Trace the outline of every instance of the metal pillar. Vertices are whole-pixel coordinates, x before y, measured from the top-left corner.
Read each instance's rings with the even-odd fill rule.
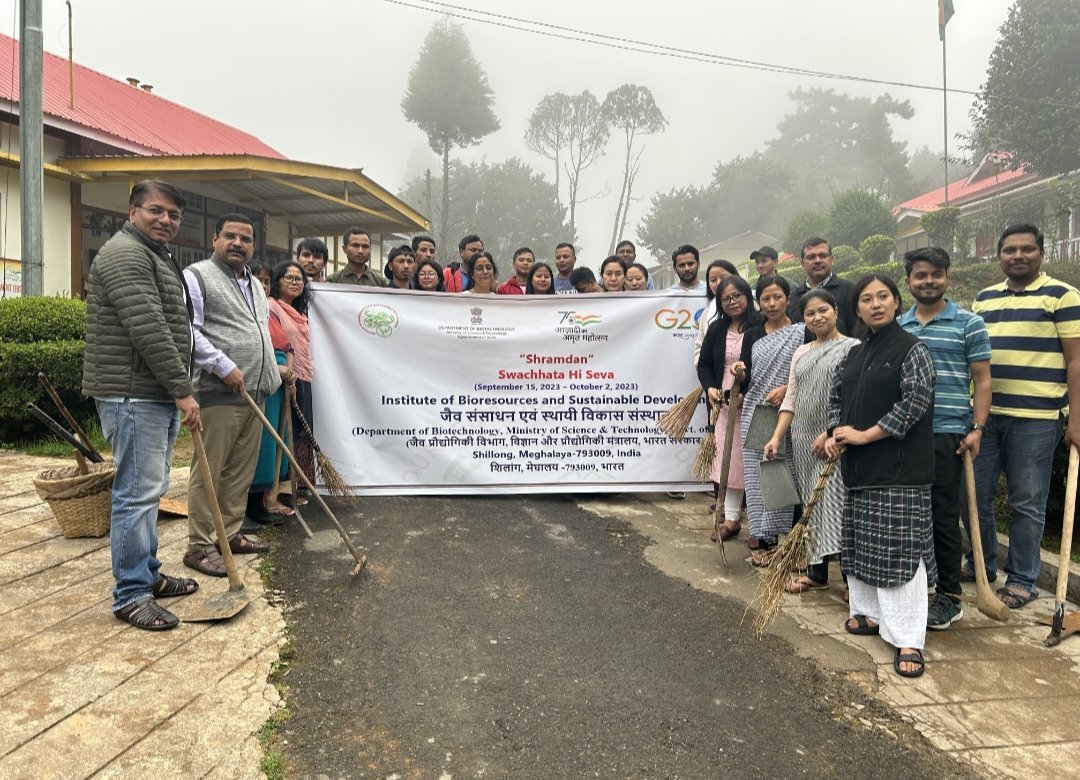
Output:
[[[43,280],[44,252],[43,241],[43,59],[42,0],[23,0],[20,4],[20,74],[19,97],[21,230],[21,259],[23,296],[41,296],[44,291]]]

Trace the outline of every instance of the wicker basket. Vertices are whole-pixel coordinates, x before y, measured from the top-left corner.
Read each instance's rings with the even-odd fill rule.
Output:
[[[111,461],[88,465],[89,474],[80,474],[78,468],[73,466],[42,471],[33,481],[39,497],[48,503],[59,524],[63,536],[68,538],[87,537],[102,537],[109,533],[111,510],[111,490],[115,474],[115,466]]]

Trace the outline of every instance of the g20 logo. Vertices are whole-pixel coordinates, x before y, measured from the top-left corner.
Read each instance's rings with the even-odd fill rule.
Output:
[[[664,330],[690,330],[694,328],[704,309],[693,311],[683,308],[678,309],[664,308],[656,311],[654,318],[655,325]]]

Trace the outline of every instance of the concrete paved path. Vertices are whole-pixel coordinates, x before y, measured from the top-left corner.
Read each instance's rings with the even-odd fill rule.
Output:
[[[64,539],[50,511],[33,490],[32,478],[39,470],[71,463],[0,452],[0,713],[0,778],[259,777],[262,751],[255,734],[280,703],[276,689],[266,681],[285,633],[281,612],[268,603],[254,560],[237,557],[252,603],[232,620],[215,623],[183,623],[176,629],[160,633],[138,630],[113,618],[110,611],[112,583],[108,539]],[[180,563],[186,544],[185,520],[159,521],[159,555],[168,574],[193,574]],[[198,576],[201,588],[197,595],[165,601],[179,616],[197,602],[228,589],[226,580]],[[187,469],[174,469],[170,497],[186,497]]]
[[[1069,638],[1054,648],[1043,647],[1049,628],[1034,621],[1053,612],[1053,594],[1044,592],[1040,600],[1014,613],[1010,623],[998,623],[982,615],[974,604],[974,585],[965,585],[964,618],[945,631],[929,632],[926,651],[927,671],[921,679],[900,679],[892,668],[892,648],[876,637],[852,636],[842,628],[848,613],[838,569],[834,563],[829,590],[785,597],[782,614],[767,631],[786,637],[799,654],[825,668],[855,680],[892,707],[940,749],[963,759],[990,777],[1041,778],[1075,776],[1080,753],[1080,635]],[[646,558],[660,569],[706,591],[723,593],[749,603],[757,589],[756,572],[743,559],[748,555],[744,536],[727,546],[728,566],[723,565],[718,548],[707,540],[712,525],[704,497],[693,494],[685,501],[671,501],[662,496],[589,501],[582,506],[601,516],[621,516],[657,543],[646,549]],[[1069,604],[1068,611],[1078,611],[1077,604]]]
[[[40,470],[69,462],[0,452],[0,713],[0,777],[260,777],[261,749],[254,735],[281,701],[267,680],[285,634],[282,612],[268,601],[253,560],[239,559],[253,603],[235,619],[217,624],[183,624],[176,630],[155,634],[134,629],[110,617],[111,576],[107,538],[64,540],[48,509],[33,490],[32,477]],[[843,631],[842,589],[837,578],[831,590],[785,599],[784,612],[769,630],[786,638],[803,658],[859,683],[895,709],[939,748],[965,760],[990,777],[1071,777],[1080,758],[1080,636],[1049,650],[1041,645],[1048,629],[1033,622],[1053,609],[1052,593],[1017,614],[1012,624],[996,624],[966,603],[964,619],[946,632],[931,633],[927,646],[928,672],[920,681],[899,680],[891,669],[891,650],[875,638],[850,636]],[[741,561],[742,545],[730,545],[727,568],[707,538],[710,527],[704,497],[692,494],[687,501],[670,501],[661,496],[621,497],[582,501],[581,506],[598,515],[624,518],[655,543],[644,551],[648,562],[700,589],[750,601],[757,587],[752,569]],[[186,523],[160,521],[160,555],[168,572],[181,573]],[[225,581],[201,576],[199,599],[224,591]],[[186,469],[174,469],[171,496],[186,495]],[[846,716],[866,728],[881,728],[852,708]],[[180,615],[184,599],[171,601]]]

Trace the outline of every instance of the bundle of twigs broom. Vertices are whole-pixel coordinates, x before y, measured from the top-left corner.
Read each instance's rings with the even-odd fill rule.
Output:
[[[730,391],[728,404],[723,451],[723,458],[715,503],[713,535],[720,549],[724,562],[727,563],[726,552],[721,534],[721,529],[726,519],[725,512],[725,506],[734,436],[734,430],[742,405],[740,379],[737,377]],[[723,403],[723,398],[721,393],[721,401],[717,405],[718,409]]]
[[[318,468],[328,492],[335,497],[351,503],[355,498],[355,494],[350,488],[348,483],[337,469],[329,456],[322,451],[294,395],[291,400],[292,406],[304,434],[314,451]]]
[[[774,551],[769,567],[763,571],[761,585],[750,606],[758,609],[753,625],[759,639],[765,628],[778,614],[782,598],[793,568],[807,556],[810,540],[809,520],[823,492],[837,460],[836,456],[826,461],[803,510],[801,518]]]
[[[717,450],[715,440],[715,426],[719,413],[719,405],[710,409],[709,420],[705,434],[700,442],[691,471],[692,476],[699,481],[708,481]]]
[[[700,386],[689,393],[680,401],[674,405],[657,420],[657,428],[674,441],[682,441],[700,402],[703,390]]]

